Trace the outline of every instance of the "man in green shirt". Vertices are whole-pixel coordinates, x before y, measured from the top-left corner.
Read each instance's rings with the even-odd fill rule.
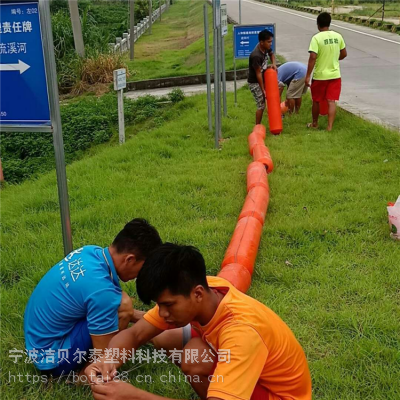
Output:
[[[328,102],[328,123],[327,130],[331,132],[336,112],[336,103],[339,99],[341,90],[341,78],[339,60],[343,60],[347,56],[347,52],[343,38],[339,33],[330,30],[331,17],[329,13],[323,12],[317,18],[317,24],[319,33],[313,36],[310,43],[309,50],[310,54],[305,82],[306,86],[311,87],[311,92],[313,101],[312,112],[312,116],[313,122],[307,127],[318,128],[318,120],[320,109],[320,103],[326,99]],[[310,80],[313,69],[314,71],[312,82]]]

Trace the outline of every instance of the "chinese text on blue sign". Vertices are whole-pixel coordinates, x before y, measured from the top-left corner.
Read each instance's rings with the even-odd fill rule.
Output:
[[[38,2],[0,3],[0,78],[1,82],[0,125],[51,125],[43,50],[39,14]]]
[[[263,25],[250,25],[246,26],[242,25],[238,25],[234,26],[234,55],[235,59],[248,58],[256,46],[259,42],[258,37],[259,32],[266,29],[274,34],[274,37],[272,45],[272,50],[276,55],[276,43],[275,28],[275,24],[267,24]]]

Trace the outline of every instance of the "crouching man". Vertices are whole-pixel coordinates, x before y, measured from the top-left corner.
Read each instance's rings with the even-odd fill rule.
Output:
[[[184,351],[180,366],[200,399],[247,400],[311,400],[311,379],[305,354],[290,329],[273,311],[254,299],[240,292],[225,279],[206,275],[204,259],[196,248],[165,243],[152,253],[147,259],[137,278],[137,292],[143,302],[149,304],[153,299],[158,304],[132,327],[115,335],[108,347],[115,349],[114,354],[123,354],[124,349],[137,349],[150,340],[165,352]],[[103,358],[87,367],[85,373],[91,381],[95,400],[135,400],[161,400],[163,397],[146,392],[118,379],[112,380],[118,375],[116,370],[122,363],[122,359],[112,360]],[[187,352],[199,357],[186,357]]]
[[[90,349],[94,349],[95,356],[100,356],[111,340],[118,332],[127,328],[130,322],[136,322],[143,314],[133,309],[131,298],[121,290],[119,280],[126,282],[136,278],[146,257],[162,242],[155,228],[142,219],[132,219],[116,237],[111,246],[104,248],[91,245],[80,248],[72,252],[50,269],[37,285],[28,302],[24,317],[24,332],[27,353],[38,369],[54,376],[66,375],[83,367]]]
[[[302,96],[306,94],[308,88],[305,84],[305,79],[307,71],[307,66],[299,62],[287,62],[278,67],[278,78],[280,94],[282,96],[283,91],[286,85],[287,88],[285,104],[288,108],[290,113],[294,112],[299,113],[302,101]]]

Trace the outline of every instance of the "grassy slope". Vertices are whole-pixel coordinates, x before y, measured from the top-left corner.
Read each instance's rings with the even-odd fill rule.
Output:
[[[126,61],[131,73],[130,80],[138,80],[205,73],[205,53],[203,15],[203,7],[204,1],[194,0],[177,0],[162,17],[162,21],[154,24],[151,35],[144,34],[135,45],[135,60],[131,62],[127,56]],[[233,45],[232,26],[229,25],[229,33],[225,38],[226,70],[233,70]],[[212,28],[212,9],[208,6],[211,67],[213,71]],[[247,68],[247,60],[239,60],[236,68]]]
[[[400,170],[400,140],[398,134],[361,120],[340,110],[334,132],[312,131],[303,128],[309,119],[310,101],[306,100],[301,114],[285,120],[285,132],[278,137],[267,136],[267,143],[275,163],[275,171],[270,175],[271,199],[250,294],[276,311],[291,327],[306,351],[313,379],[315,399],[345,400],[364,399],[394,399],[400,396],[399,372],[399,280],[400,246],[389,238],[386,203],[397,199]],[[136,216],[148,218],[160,231],[164,240],[194,244],[203,252],[210,274],[216,273],[230,239],[245,196],[246,168],[251,160],[247,148],[247,136],[252,128],[255,108],[250,93],[245,89],[238,92],[239,107],[233,107],[233,95],[228,93],[229,115],[223,122],[224,143],[222,151],[213,150],[213,135],[207,131],[206,99],[204,95],[186,100],[175,108],[176,118],[151,131],[141,131],[122,147],[105,145],[93,150],[93,156],[67,166],[71,207],[71,216],[75,247],[91,243],[107,246],[124,222]],[[34,373],[33,367],[22,363],[16,365],[7,357],[10,348],[23,349],[23,312],[30,293],[42,276],[62,255],[55,173],[50,173],[36,181],[5,189],[2,193],[2,333],[3,399],[91,399],[89,389],[71,387],[64,383],[36,384],[9,382],[9,373]],[[188,385],[181,383],[162,384],[158,382],[138,386],[172,398],[195,398]],[[156,381],[160,373],[178,373],[175,367],[150,364],[140,368],[137,372],[151,374]],[[135,286],[131,282],[126,289],[132,294]]]
[[[353,10],[349,15],[364,16],[371,16],[382,6],[382,2],[372,2],[370,3],[364,3],[360,4],[364,8],[361,10]],[[399,18],[400,14],[400,2],[396,2],[390,1],[391,2],[386,2],[385,7],[385,18],[395,17]],[[379,11],[372,18],[380,19],[383,12]]]
[[[370,16],[376,12],[382,5],[382,2],[357,2],[353,0],[350,1],[346,0],[340,1],[335,1],[335,6],[339,7],[347,5],[350,6],[354,5],[363,7],[362,11],[357,9],[350,12],[349,15],[360,16]],[[385,14],[385,18],[394,17],[399,17],[400,13],[400,2],[396,1],[386,1],[385,8],[386,9]],[[331,7],[332,3],[331,0],[322,1],[320,0],[306,0],[304,1],[290,1],[290,4],[294,4],[305,7],[309,6],[315,7],[313,6]],[[381,16],[381,12],[377,12],[373,18],[379,19]]]

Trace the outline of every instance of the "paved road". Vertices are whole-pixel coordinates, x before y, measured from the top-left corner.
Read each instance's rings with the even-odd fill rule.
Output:
[[[340,105],[346,109],[373,121],[385,124],[400,129],[400,35],[390,33],[339,21],[333,21],[331,28],[344,36],[349,56],[341,62],[342,77],[343,83]],[[298,61],[308,63],[308,47],[312,36],[317,32],[316,21],[316,16],[276,6],[260,3],[253,0],[242,0],[242,24],[276,23],[277,35],[277,53],[281,54],[289,61]],[[238,0],[227,0],[229,16],[238,21]]]

